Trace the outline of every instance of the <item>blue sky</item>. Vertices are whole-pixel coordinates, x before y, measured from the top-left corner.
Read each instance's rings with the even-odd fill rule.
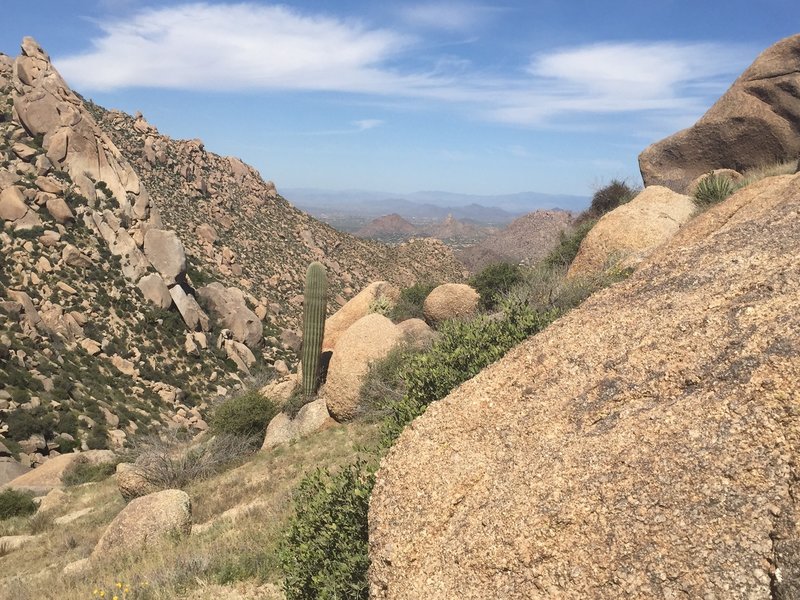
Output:
[[[279,186],[396,191],[443,190],[462,193],[495,194],[529,191],[589,195],[594,187],[616,176],[639,182],[636,156],[646,145],[693,123],[761,51],[779,39],[799,32],[800,2],[779,0],[715,2],[664,0],[658,2],[626,1],[391,2],[309,0],[294,2],[186,2],[123,0],[9,2],[0,25],[0,51],[16,56],[21,38],[31,34],[42,44],[73,89],[107,107],[142,113],[163,133],[178,138],[202,138],[210,151],[242,157]]]

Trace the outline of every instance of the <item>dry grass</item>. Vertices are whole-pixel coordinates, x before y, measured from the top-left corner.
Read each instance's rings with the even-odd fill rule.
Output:
[[[272,597],[264,591],[281,582],[275,550],[291,510],[290,496],[306,472],[318,466],[330,467],[349,462],[361,447],[373,443],[379,435],[375,425],[354,424],[332,428],[298,442],[254,455],[247,463],[202,481],[191,483],[185,488],[192,499],[194,522],[199,525],[189,541],[166,540],[143,555],[96,564],[80,575],[64,576],[61,569],[69,563],[88,557],[105,527],[124,506],[112,479],[68,489],[68,502],[54,517],[90,506],[96,507],[92,513],[64,526],[54,526],[37,542],[0,558],[0,600],[31,600],[51,596],[56,589],[61,600],[90,599],[95,588],[111,589],[118,580],[131,585],[136,600],[153,599],[219,597],[220,584],[253,590],[253,597]],[[24,519],[12,527],[20,533],[29,533],[30,519]],[[216,589],[215,596],[204,596],[204,590]]]
[[[742,173],[743,179],[736,183],[736,187],[740,189],[767,177],[791,174],[796,173],[798,163],[795,159],[791,161],[775,163],[747,170]]]

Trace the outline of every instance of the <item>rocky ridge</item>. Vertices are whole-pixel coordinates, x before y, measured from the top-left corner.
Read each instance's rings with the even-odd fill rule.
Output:
[[[510,262],[534,264],[543,259],[557,243],[562,232],[570,232],[574,225],[574,216],[571,212],[556,210],[539,210],[520,217],[501,230],[474,245],[457,251],[457,256],[469,271],[476,272],[490,264],[500,262]]]

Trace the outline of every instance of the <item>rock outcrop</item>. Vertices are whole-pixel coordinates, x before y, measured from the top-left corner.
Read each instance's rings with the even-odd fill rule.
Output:
[[[696,211],[695,202],[689,197],[660,186],[650,186],[638,194],[634,199],[604,215],[585,237],[575,258],[570,266],[568,277],[597,275],[613,265],[634,266],[656,248],[674,236]]]
[[[120,512],[108,526],[96,545],[89,560],[107,559],[110,557],[136,553],[163,540],[167,536],[187,537],[191,533],[192,519],[191,501],[187,493],[180,490],[165,490],[134,499]]]
[[[301,407],[297,414],[294,418],[283,412],[275,416],[268,425],[264,441],[262,445],[262,450],[267,450],[284,443],[310,435],[335,424],[328,411],[325,398],[320,398]]]
[[[108,450],[90,450],[86,452],[60,455],[50,459],[38,467],[19,476],[7,483],[2,489],[8,488],[29,491],[37,495],[43,495],[58,487],[63,486],[62,477],[64,473],[78,457],[92,464],[112,463],[115,459],[114,453]]]
[[[221,284],[215,282],[198,289],[198,295],[204,303],[222,324],[225,328],[230,329],[235,340],[246,344],[251,348],[256,348],[261,340],[263,333],[263,324],[254,311],[248,308],[244,294],[237,288],[226,288]]]
[[[436,324],[449,319],[470,317],[477,312],[480,297],[473,287],[466,284],[446,283],[433,289],[423,303],[423,311],[425,318],[429,323]]]
[[[363,317],[347,329],[337,342],[329,365],[326,383],[320,393],[326,400],[329,414],[338,421],[345,421],[354,418],[358,413],[358,405],[360,390],[371,363],[384,357],[398,343],[402,340],[402,332],[387,318],[375,312]]]
[[[756,182],[687,224],[672,240],[653,253],[627,281],[600,292],[432,406],[403,433],[380,467],[370,506],[371,599],[460,598],[508,599],[778,598],[800,598],[800,514],[797,455],[800,450],[800,274],[797,269],[800,244],[800,176],[782,176]]]
[[[787,160],[795,160],[800,154],[800,34],[784,39],[765,50],[695,125],[650,146],[639,157],[639,165],[645,185],[662,185],[685,194],[691,181],[704,173],[721,168],[727,168],[739,171]]]

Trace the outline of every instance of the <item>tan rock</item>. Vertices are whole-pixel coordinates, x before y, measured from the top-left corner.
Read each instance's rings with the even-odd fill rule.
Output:
[[[196,233],[199,239],[210,244],[212,244],[218,239],[218,235],[214,227],[207,223],[203,223],[196,228]]]
[[[333,350],[339,338],[350,326],[363,317],[370,313],[372,305],[377,301],[385,301],[388,305],[393,306],[399,298],[400,292],[397,287],[385,281],[378,281],[370,284],[355,296],[330,317],[326,320],[323,345],[323,351]]]
[[[115,353],[110,360],[114,367],[122,373],[129,376],[133,377],[138,375],[137,371],[134,364],[130,361],[121,357]]]
[[[187,294],[180,285],[175,285],[168,290],[178,310],[187,326],[191,330],[195,330],[199,328],[203,330],[208,330],[209,325],[209,321],[208,317],[193,297]]]
[[[49,177],[40,176],[35,179],[35,184],[41,191],[52,194],[63,194],[65,190],[64,184],[59,180]]]
[[[23,217],[14,222],[14,231],[29,231],[42,226],[42,221],[38,214],[32,210],[28,210]]]
[[[7,221],[16,221],[24,217],[28,210],[27,204],[20,188],[15,186],[4,189],[0,194],[0,219]]]
[[[718,101],[692,126],[648,147],[638,158],[645,186],[662,185],[683,193],[694,179],[715,169],[726,168],[740,171],[773,163],[777,160],[795,160],[800,153],[800,138],[797,125],[800,121],[800,108],[797,73],[800,68],[800,34],[783,39],[765,50]]]
[[[47,200],[46,204],[46,208],[49,213],[57,223],[65,224],[74,221],[74,215],[69,207],[62,197],[55,196]]]
[[[479,298],[478,294],[471,286],[464,284],[448,283],[435,287],[425,300],[422,308],[426,319],[430,323],[437,324],[449,319],[469,317],[477,313]]]
[[[326,383],[320,395],[326,399],[328,411],[332,417],[338,421],[350,420],[358,414],[360,390],[371,363],[384,357],[402,338],[402,334],[388,318],[376,313],[371,313],[361,318],[347,329],[337,342],[329,365]]]
[[[101,346],[99,342],[89,338],[85,338],[80,341],[81,346],[89,355],[94,356],[100,354],[101,350]]]
[[[93,264],[92,260],[72,244],[67,244],[62,251],[62,258],[65,264],[75,267],[84,268],[91,267]]]
[[[302,406],[293,420],[287,414],[282,412],[275,416],[268,426],[262,450],[266,450],[291,441],[310,435],[335,424],[328,411],[324,397]]]
[[[258,347],[263,335],[263,324],[256,314],[248,308],[243,293],[238,289],[233,287],[227,288],[219,283],[215,282],[197,289],[198,295],[206,307],[215,314],[224,327],[231,331],[235,340],[246,344],[252,348]]]
[[[167,285],[173,285],[177,279],[185,274],[186,268],[186,258],[183,245],[175,232],[161,229],[151,228],[146,233],[144,237],[144,254],[162,277]]]
[[[161,277],[156,273],[151,273],[141,278],[137,284],[137,286],[141,291],[146,299],[152,304],[164,310],[169,309],[172,304],[172,297],[168,288]]]
[[[44,495],[54,488],[62,486],[61,478],[64,472],[72,463],[79,456],[93,464],[109,463],[115,460],[114,453],[108,450],[90,450],[85,452],[65,454],[52,458],[37,468],[14,479],[0,489],[8,488],[31,491],[38,495]]]
[[[401,322],[396,326],[403,337],[403,341],[413,347],[418,348],[424,348],[430,346],[438,337],[437,332],[433,331],[430,326],[421,319],[413,318]]]
[[[0,456],[0,488],[11,481],[24,474],[30,471],[30,468],[23,465],[19,462],[9,456]]]
[[[797,275],[797,250],[800,246],[800,175],[758,181],[696,218],[648,258],[628,280],[600,292],[427,409],[400,436],[379,469],[369,508],[370,597],[375,599],[462,598],[648,599],[653,598],[795,598],[799,565],[795,516],[800,511],[794,465],[800,420],[791,417],[800,398],[800,279]]]
[[[58,281],[56,285],[58,289],[70,295],[76,295],[78,292],[71,286],[62,281]]]
[[[295,373],[281,378],[271,381],[260,389],[260,393],[268,398],[280,406],[282,406],[288,401],[292,394],[299,384],[299,378]]]
[[[91,554],[90,561],[96,561],[122,555],[133,555],[162,540],[168,536],[185,537],[190,534],[192,521],[191,502],[188,494],[180,490],[165,490],[134,499],[116,516],[106,529]]]
[[[118,463],[116,470],[116,483],[121,495],[126,502],[139,497],[146,496],[159,490],[155,484],[150,482],[146,475],[146,470],[142,466],[130,463]]]
[[[625,265],[634,266],[656,248],[671,238],[695,214],[696,206],[690,197],[676,193],[667,188],[659,186],[650,186],[629,202],[604,215],[589,232],[581,244],[579,251],[568,272],[568,277],[585,276],[601,273],[614,264],[623,261]]]
[[[68,502],[68,495],[61,488],[54,488],[44,496],[39,504],[38,513],[43,514],[49,512],[62,510]]]

